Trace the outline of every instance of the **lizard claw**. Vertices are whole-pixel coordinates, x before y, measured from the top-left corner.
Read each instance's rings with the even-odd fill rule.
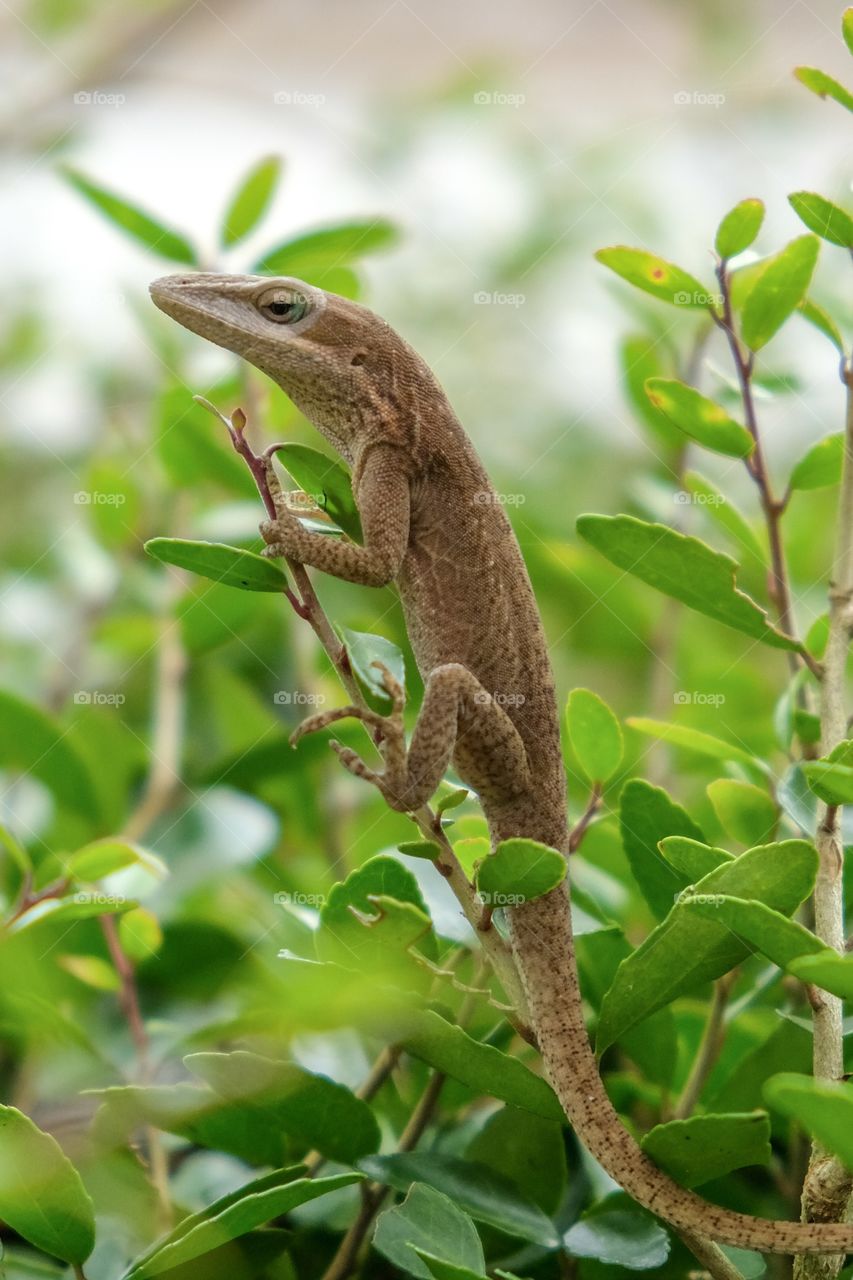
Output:
[[[382,731],[386,723],[385,718],[368,709],[350,704],[327,711],[317,713],[305,719],[292,733],[289,740],[291,745],[295,746],[301,738],[307,734],[321,730],[331,724],[344,719],[353,718],[360,720],[374,729]]]
[[[400,716],[405,702],[405,693],[403,687],[387,666],[381,660],[374,660],[370,665],[380,671],[384,687],[392,701],[391,716]]]

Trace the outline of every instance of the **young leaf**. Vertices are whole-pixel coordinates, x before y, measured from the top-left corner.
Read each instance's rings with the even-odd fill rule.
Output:
[[[623,753],[623,739],[620,725],[610,708],[598,695],[588,689],[578,688],[569,693],[566,709],[566,724],[572,747],[587,778],[592,783],[606,783],[620,766]]]
[[[789,489],[794,490],[810,490],[833,486],[840,482],[844,455],[844,433],[834,433],[816,442],[794,466],[789,481]]]
[[[547,1082],[518,1059],[499,1050],[491,1045],[479,1042],[460,1028],[448,1022],[432,1010],[410,1010],[400,1012],[389,1025],[387,1036],[390,1043],[401,1043],[409,1053],[427,1063],[436,1070],[452,1077],[482,1096],[499,1099],[517,1108],[548,1120],[562,1121],[564,1117],[561,1105]]]
[[[353,539],[360,542],[362,535],[360,519],[352,491],[350,475],[342,463],[309,446],[297,443],[287,443],[278,449],[275,455],[301,489],[313,497],[317,505]]]
[[[694,471],[684,473],[683,482],[686,490],[695,497],[705,514],[725,531],[735,546],[739,555],[745,553],[758,562],[762,567],[766,567],[767,554],[752,526],[736,505],[703,475]]]
[[[476,886],[479,897],[486,904],[493,907],[513,906],[536,899],[556,888],[566,876],[568,865],[565,856],[556,850],[535,840],[523,838],[512,838],[500,842],[495,851],[480,864],[476,876]]]
[[[363,1175],[355,1172],[311,1179],[302,1178],[279,1185],[268,1185],[288,1171],[265,1176],[216,1202],[200,1213],[185,1218],[175,1230],[157,1242],[124,1273],[122,1280],[146,1280],[206,1254],[225,1243],[235,1239],[311,1200],[362,1180]]]
[[[792,241],[776,255],[767,261],[744,302],[741,317],[741,336],[748,347],[753,351],[759,350],[772,338],[802,301],[807,292],[817,260],[820,242],[814,235],[804,235]]]
[[[716,780],[707,786],[707,793],[719,821],[726,832],[739,842],[749,847],[768,842],[773,836],[779,817],[776,805],[766,791],[750,783],[735,779],[725,778]]]
[[[46,786],[59,804],[83,816],[92,817],[97,814],[97,803],[93,784],[86,766],[69,740],[67,730],[40,708],[8,690],[0,689],[0,767],[16,772],[31,774]]]
[[[76,1266],[81,1266],[93,1249],[95,1242],[94,1207],[79,1175],[53,1137],[42,1131],[25,1115],[14,1107],[0,1106],[0,1217],[8,1227],[39,1250]]]
[[[222,247],[230,247],[246,237],[264,216],[274,195],[281,172],[281,159],[275,155],[263,159],[249,171],[236,192],[224,216],[221,234]]]
[[[385,666],[401,686],[405,689],[405,666],[403,654],[396,644],[382,636],[369,633],[357,632],[341,626],[339,632],[347,653],[352,670],[363,696],[370,707],[381,714],[391,710],[391,698],[385,687],[381,669],[374,664],[378,662]]]
[[[439,844],[430,840],[423,839],[419,840],[401,842],[397,846],[398,851],[404,855],[434,861],[441,857],[442,850]]]
[[[547,1249],[559,1248],[560,1239],[552,1223],[542,1210],[529,1199],[520,1188],[485,1165],[435,1152],[416,1152],[407,1154],[370,1156],[359,1161],[359,1168],[374,1180],[403,1192],[407,1192],[413,1182],[427,1185],[449,1197],[458,1207],[477,1221],[484,1222],[517,1238],[529,1241]]]
[[[477,1230],[470,1218],[458,1208],[450,1198],[428,1186],[415,1182],[402,1204],[384,1211],[378,1218],[373,1239],[374,1248],[396,1267],[414,1276],[430,1280],[433,1274],[415,1252],[416,1247],[457,1266],[470,1269],[477,1276],[485,1275],[485,1259]]]
[[[137,908],[137,902],[116,896],[108,897],[102,894],[91,896],[78,892],[72,896],[63,898],[48,898],[37,902],[7,926],[10,933],[19,933],[45,923],[53,924],[83,920],[105,915],[119,915]]]
[[[659,841],[658,847],[666,860],[681,875],[685,877],[690,884],[694,884],[719,867],[734,860],[734,855],[725,850],[709,846],[687,837],[674,835],[665,837]]]
[[[828,805],[844,805],[853,803],[853,740],[843,740],[827,756],[815,761],[806,762],[803,766],[803,772],[812,791]]]
[[[707,289],[691,275],[675,265],[647,251],[626,246],[614,246],[598,250],[595,254],[596,259],[628,282],[662,300],[675,305],[705,310],[714,301]]]
[[[378,1149],[380,1141],[379,1127],[370,1106],[344,1086],[321,1075],[307,1071],[293,1063],[276,1061],[250,1052],[238,1050],[230,1053],[193,1053],[184,1058],[187,1067],[229,1103],[244,1103],[264,1111],[272,1128],[283,1131],[308,1149],[317,1149],[330,1159],[349,1164]]]
[[[286,574],[274,562],[253,552],[219,543],[212,543],[175,538],[157,537],[143,544],[145,551],[154,559],[186,569],[225,585],[251,591],[282,592],[287,586]]]
[[[720,1114],[700,1115],[659,1125],[646,1134],[641,1143],[643,1151],[681,1185],[692,1188],[746,1166],[769,1164],[772,1157],[769,1119],[765,1111],[743,1114]]]
[[[469,797],[469,792],[467,788],[456,788],[440,797],[436,805],[436,812],[441,815],[461,805]]]
[[[819,69],[805,66],[799,66],[794,69],[794,76],[810,91],[823,99],[830,98],[837,102],[849,111],[853,112],[853,95],[846,88],[833,78]]]
[[[702,842],[703,834],[683,808],[672,801],[665,791],[635,777],[627,782],[620,795],[620,827],[623,846],[634,877],[651,910],[659,919],[667,915],[677,894],[689,884],[690,880],[676,871],[660,854],[658,844],[667,836],[683,836]]]
[[[583,515],[577,521],[578,533],[613,563],[666,594],[672,596],[700,612],[776,648],[801,650],[799,642],[777,630],[769,621],[766,613],[748,596],[736,587],[735,574],[738,566],[730,557],[715,551],[698,539],[681,534],[666,526],[647,522],[625,515],[614,517]]]
[[[564,1247],[571,1257],[595,1259],[599,1263],[630,1270],[648,1270],[662,1267],[669,1255],[670,1241],[666,1230],[649,1213],[630,1207],[627,1198],[617,1193],[600,1202],[585,1213],[564,1235]]]
[[[621,965],[600,1010],[597,1043],[599,1054],[644,1017],[672,1001],[678,995],[725,974],[749,953],[749,949],[731,930],[724,920],[713,915],[713,908],[721,895],[757,899],[785,914],[791,914],[812,889],[817,869],[817,856],[813,846],[801,840],[789,840],[748,850],[732,862],[724,863],[678,897],[668,916]],[[697,918],[699,913],[688,908],[695,901],[708,907],[707,918]]]
[[[719,760],[737,762],[754,772],[766,773],[766,766],[754,756],[740,747],[712,735],[685,725],[675,724],[646,717],[629,717],[626,721],[628,727],[685,749]]]
[[[853,1087],[850,1083],[820,1080],[792,1073],[781,1073],[767,1081],[764,1091],[768,1103],[787,1116],[798,1121],[813,1138],[842,1161],[848,1169],[853,1170]]]
[[[847,248],[853,247],[853,218],[842,209],[817,193],[803,191],[789,194],[789,203],[805,225],[823,239],[831,243]]]
[[[68,875],[82,881],[93,882],[132,865],[139,865],[159,879],[168,875],[168,869],[164,862],[156,855],[140,846],[112,838],[93,842],[78,850],[67,859],[66,868]]]
[[[800,304],[798,310],[805,319],[828,338],[841,356],[845,354],[844,342],[840,331],[834,320],[825,309],[806,296]]]
[[[762,225],[765,209],[762,201],[755,198],[747,198],[739,203],[727,213],[720,223],[715,236],[715,248],[721,259],[726,260],[740,254],[754,242]]]
[[[309,279],[315,283],[331,270],[348,265],[367,254],[392,247],[398,238],[396,228],[385,219],[376,219],[346,223],[306,233],[282,242],[266,252],[253,268],[256,273],[294,276]]]
[[[103,188],[78,171],[68,166],[62,166],[60,171],[69,183],[113,223],[132,237],[161,256],[184,265],[198,267],[198,258],[195,248],[181,234],[165,226],[145,212],[124,199]]]
[[[690,386],[674,379],[652,378],[646,382],[646,393],[652,404],[658,408],[686,435],[709,450],[731,457],[746,458],[754,451],[755,442],[748,430],[729,416],[722,407]]]
[[[853,54],[853,6],[846,8],[842,16],[842,33],[846,44],[851,54]]]

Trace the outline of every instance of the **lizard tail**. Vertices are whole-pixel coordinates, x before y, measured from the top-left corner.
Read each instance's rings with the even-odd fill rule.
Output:
[[[842,1254],[853,1251],[853,1224],[772,1221],[724,1209],[683,1188],[655,1165],[642,1151],[622,1123],[605,1091],[586,1030],[573,943],[567,891],[562,887],[546,896],[507,912],[515,957],[548,1077],[578,1138],[608,1173],[636,1201],[677,1228],[697,1233],[731,1246],[779,1254],[824,1253]]]

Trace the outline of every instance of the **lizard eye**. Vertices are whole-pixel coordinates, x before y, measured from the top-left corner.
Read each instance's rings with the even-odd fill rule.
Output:
[[[292,324],[303,318],[309,307],[308,299],[303,295],[280,289],[266,293],[260,297],[257,304],[258,308],[265,317],[277,323]]]

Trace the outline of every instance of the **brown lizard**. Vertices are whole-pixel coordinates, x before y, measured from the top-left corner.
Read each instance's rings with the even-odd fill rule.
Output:
[[[412,813],[431,798],[450,764],[479,797],[494,843],[515,836],[529,837],[568,853],[567,812],[554,682],[541,620],[517,540],[483,466],[429,367],[388,324],[365,307],[295,279],[207,274],[167,276],[150,286],[155,305],[191,331],[241,356],[275,381],[352,468],[352,483],[363,526],[363,544],[344,542],[310,531],[282,504],[261,529],[269,555],[284,556],[348,581],[373,587],[395,582],[402,600],[408,632],[426,691],[408,749],[404,737],[398,696],[392,716],[383,719],[383,772],[374,772],[350,749],[338,752],[347,768],[376,785],[394,809]],[[610,1175],[637,1201],[683,1232],[776,1254],[853,1251],[853,1225],[773,1222],[717,1207],[678,1185],[646,1157],[621,1122],[604,1089],[586,1032],[565,886],[507,912],[513,952],[546,1072],[577,1135]],[[353,706],[312,717],[299,732],[320,728],[345,715],[367,715]]]

